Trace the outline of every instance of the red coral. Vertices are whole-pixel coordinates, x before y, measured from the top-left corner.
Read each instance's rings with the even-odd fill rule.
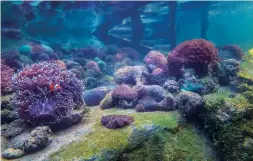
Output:
[[[117,88],[113,90],[112,95],[113,98],[124,99],[126,99],[133,100],[138,98],[138,94],[136,90],[124,84],[117,87]]]
[[[210,42],[206,40],[202,39],[192,39],[194,40],[186,41],[180,44],[174,49],[171,52],[168,56],[168,60],[169,74],[178,78],[179,77],[181,76],[181,71],[183,67],[189,68],[193,68],[198,75],[205,75],[208,71],[208,65],[214,63],[218,61],[218,52],[214,45]]]
[[[243,58],[244,54],[243,50],[237,45],[226,45],[223,47],[223,51],[224,50],[234,53],[233,54],[237,60],[241,60]]]
[[[3,60],[1,60],[1,94],[7,94],[11,92],[12,92],[12,88],[11,81],[14,71],[10,67],[5,64]]]

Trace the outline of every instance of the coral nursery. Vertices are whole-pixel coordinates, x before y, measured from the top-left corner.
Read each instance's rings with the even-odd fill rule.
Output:
[[[253,2],[210,2],[172,1],[164,2],[142,1],[138,2],[104,1],[6,1],[1,3],[1,94],[1,160],[40,161],[67,161],[71,160],[86,161],[253,161],[253,32],[252,28]]]

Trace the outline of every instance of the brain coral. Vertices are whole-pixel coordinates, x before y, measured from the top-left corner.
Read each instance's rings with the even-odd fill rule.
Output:
[[[8,67],[2,59],[1,61],[1,94],[7,94],[11,92],[12,91],[11,80],[14,72],[13,69],[12,70],[9,66]]]
[[[79,107],[83,105],[82,94],[84,88],[81,82],[77,79],[73,73],[65,70],[59,66],[55,63],[43,62],[24,67],[22,71],[15,75],[12,83],[15,91],[14,97],[12,101],[13,105],[17,110],[19,116],[25,121],[32,124],[37,125],[51,125],[57,123],[59,123],[67,117],[71,112],[74,107]]]
[[[189,68],[193,68],[196,72],[199,75],[203,75],[207,74],[208,70],[208,65],[209,65],[218,61],[218,52],[214,45],[210,42],[206,40],[202,39],[192,39],[194,40],[186,41],[180,44],[174,49],[171,52],[168,56],[168,62],[169,74],[178,78],[181,76],[181,71],[183,67]]]

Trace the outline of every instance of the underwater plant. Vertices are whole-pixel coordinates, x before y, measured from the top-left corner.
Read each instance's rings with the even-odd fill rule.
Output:
[[[55,63],[45,62],[34,64],[33,65],[24,67],[23,70],[18,73],[14,76],[12,84],[15,92],[12,102],[14,106],[17,110],[18,116],[28,123],[35,125],[49,125],[61,122],[64,118],[68,116],[75,107],[79,107],[83,105],[82,94],[84,88],[81,82],[75,77],[74,73],[65,70],[59,66]]]
[[[186,41],[180,44],[168,54],[168,62],[169,74],[177,78],[181,77],[182,71],[181,71],[183,67],[189,68],[193,68],[195,70],[196,74],[202,76],[202,75],[206,75],[208,72],[208,66],[218,61],[218,52],[213,43],[203,39],[192,39],[194,40]]]

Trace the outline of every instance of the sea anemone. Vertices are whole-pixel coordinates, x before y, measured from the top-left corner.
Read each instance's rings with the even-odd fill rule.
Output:
[[[25,121],[31,124],[38,125],[49,125],[61,122],[65,118],[70,114],[73,109],[79,107],[83,105],[82,94],[84,88],[82,85],[81,81],[78,80],[73,73],[65,70],[55,63],[49,62],[43,62],[24,67],[22,71],[15,75],[12,82],[15,93],[12,102],[14,106],[17,110],[19,117]]]

